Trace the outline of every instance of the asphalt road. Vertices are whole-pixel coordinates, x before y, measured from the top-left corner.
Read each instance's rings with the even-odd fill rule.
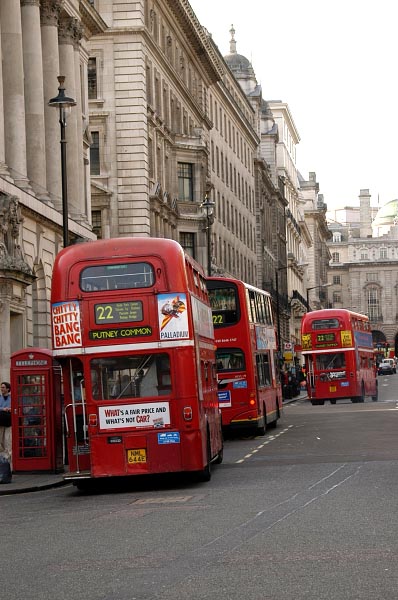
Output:
[[[143,480],[134,480],[130,486],[84,495],[71,486],[30,494],[0,497],[1,531],[1,566],[2,596],[8,600],[76,600],[198,600],[211,599],[234,600],[375,600],[395,600],[398,596],[398,450],[397,437],[398,415],[398,375],[379,377],[380,401],[354,405],[349,400],[315,407],[303,400],[287,405],[279,426],[262,437],[226,440],[224,464],[214,468],[212,481],[201,485],[182,477]]]

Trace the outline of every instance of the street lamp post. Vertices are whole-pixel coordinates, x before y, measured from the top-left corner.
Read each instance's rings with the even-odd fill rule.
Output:
[[[67,175],[66,154],[66,141],[65,137],[66,119],[66,108],[71,107],[76,105],[76,101],[72,98],[65,96],[65,90],[64,86],[65,76],[58,76],[59,87],[58,88],[58,95],[48,102],[48,106],[59,108],[59,120],[61,131],[61,137],[60,141],[61,147],[61,170],[62,192],[63,233],[63,244],[66,248],[69,244],[68,213]]]
[[[311,287],[306,289],[307,310],[307,312],[311,312],[311,309],[309,301],[309,293],[311,290],[323,288],[328,287],[332,285],[332,283],[327,283]]]
[[[207,225],[206,229],[207,239],[207,273],[210,278],[211,274],[211,233],[212,219],[215,203],[206,193],[205,200],[200,206],[205,209],[206,213],[206,217]]]

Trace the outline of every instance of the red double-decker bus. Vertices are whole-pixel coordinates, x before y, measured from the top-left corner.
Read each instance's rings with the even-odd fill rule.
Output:
[[[302,352],[305,357],[308,396],[313,405],[323,405],[326,399],[334,405],[338,399],[349,398],[353,403],[364,402],[366,396],[371,396],[373,401],[377,401],[378,397],[377,377],[372,338],[368,317],[345,309],[326,309],[309,312],[303,316],[301,328]]]
[[[269,293],[232,278],[212,277],[206,279],[212,309],[217,348],[217,368],[219,384],[219,403],[222,413],[222,421],[224,429],[250,431],[263,435],[267,427],[275,427],[282,411],[282,399],[275,328]]]
[[[65,248],[57,255],[53,272],[51,306],[54,355],[62,365],[69,472],[64,476],[82,488],[95,478],[174,472],[197,472],[202,480],[210,479],[210,462],[221,462],[223,449],[220,411],[218,407],[214,333],[207,289],[202,268],[186,254],[177,242],[165,239],[144,238],[118,238],[85,243]]]

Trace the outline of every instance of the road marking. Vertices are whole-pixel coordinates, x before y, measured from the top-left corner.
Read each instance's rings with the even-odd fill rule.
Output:
[[[268,436],[266,440],[261,444],[254,449],[249,453],[242,458],[236,461],[236,464],[240,464],[244,462],[245,462],[245,460],[250,458],[261,449],[266,445],[270,443],[280,436],[280,435],[284,434],[290,430],[293,426],[294,425],[289,425],[289,426],[279,432],[278,433],[271,436]]]

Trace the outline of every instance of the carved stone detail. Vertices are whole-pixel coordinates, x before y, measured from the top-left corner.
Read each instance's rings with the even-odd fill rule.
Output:
[[[59,26],[58,34],[59,44],[72,44],[76,47],[78,47],[81,39],[83,36],[83,26],[76,18],[68,16],[63,16],[60,21]]]
[[[19,241],[21,225],[23,220],[17,196],[8,196],[0,191],[0,270],[17,270],[30,275],[33,271],[25,261],[23,251]]]
[[[58,27],[58,23],[60,15],[62,3],[62,0],[41,0],[40,5],[41,10],[40,12],[41,26],[54,26]]]

